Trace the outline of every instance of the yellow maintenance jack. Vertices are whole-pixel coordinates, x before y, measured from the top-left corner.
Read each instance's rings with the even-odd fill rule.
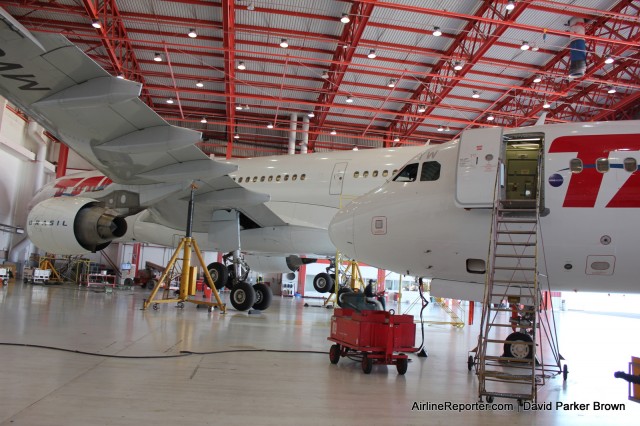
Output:
[[[192,236],[192,228],[194,197],[194,192],[197,187],[192,183],[188,212],[186,235],[181,239],[179,244],[160,278],[150,294],[149,298],[144,301],[143,310],[147,309],[149,305],[153,305],[153,309],[157,311],[159,303],[177,303],[178,307],[183,308],[185,302],[208,306],[210,312],[217,306],[223,314],[226,313],[226,306],[221,300],[213,280],[210,275],[196,241]],[[177,260],[182,249],[183,254],[180,278],[179,292],[177,298],[168,298],[169,292],[165,291],[162,298],[158,299],[154,299],[160,287],[164,285]],[[191,266],[191,260],[192,250],[194,251],[203,269],[206,282],[217,302],[210,302],[189,298],[196,294],[197,266]]]

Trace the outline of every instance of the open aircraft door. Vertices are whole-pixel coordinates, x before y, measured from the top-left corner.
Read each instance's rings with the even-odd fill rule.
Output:
[[[464,131],[459,142],[459,147],[456,178],[456,191],[455,202],[459,207],[468,208],[491,208],[494,203],[494,192],[496,175],[500,164],[499,159],[502,154],[502,128],[496,127],[495,128],[475,129]]]

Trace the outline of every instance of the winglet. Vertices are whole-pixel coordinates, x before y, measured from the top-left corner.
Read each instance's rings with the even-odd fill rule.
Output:
[[[42,44],[36,39],[34,35],[30,32],[21,24],[7,12],[2,8],[0,6],[0,19],[6,22],[7,24],[13,31],[30,40],[40,48],[44,53],[46,50]]]

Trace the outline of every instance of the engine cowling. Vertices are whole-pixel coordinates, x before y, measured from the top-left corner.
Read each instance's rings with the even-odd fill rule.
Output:
[[[281,256],[249,255],[250,254],[245,254],[244,259],[251,269],[258,272],[267,273],[278,273],[295,272],[304,264],[314,263],[318,259],[306,258],[301,258],[297,255]]]
[[[79,197],[60,197],[45,200],[37,204],[29,213],[27,223],[27,232],[32,242],[38,247],[48,252],[67,255],[83,254],[98,251],[107,247],[113,239],[123,236],[126,232],[127,226],[125,219],[115,211],[102,207],[97,200]]]

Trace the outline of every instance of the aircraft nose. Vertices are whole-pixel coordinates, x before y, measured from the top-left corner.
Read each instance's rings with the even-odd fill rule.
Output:
[[[340,210],[333,218],[329,226],[329,235],[332,242],[341,253],[351,258],[356,258],[354,235],[354,212],[347,207]]]

